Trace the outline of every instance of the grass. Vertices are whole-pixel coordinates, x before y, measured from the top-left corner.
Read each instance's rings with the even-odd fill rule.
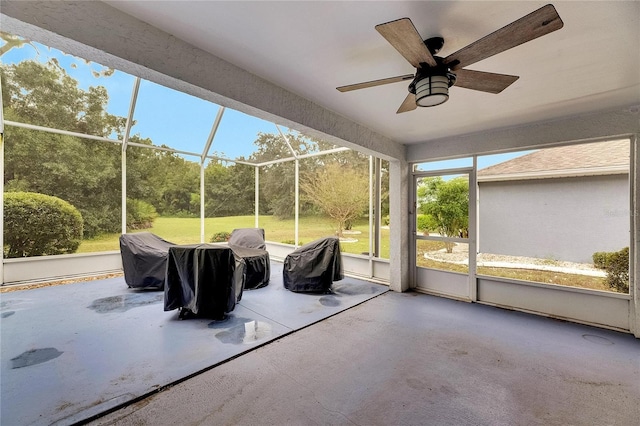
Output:
[[[200,218],[173,218],[161,217],[156,219],[152,228],[144,230],[156,234],[169,241],[179,244],[195,243],[200,242]],[[318,238],[335,235],[335,229],[332,221],[325,217],[299,217],[299,240],[300,244],[308,243]],[[259,226],[265,229],[267,241],[293,243],[295,236],[294,219],[281,220],[272,216],[259,216]],[[211,218],[205,218],[205,241],[209,241],[213,234],[219,232],[231,232],[234,228],[255,227],[255,219],[253,215]],[[77,252],[82,253],[115,250],[119,250],[119,233],[101,235],[92,239],[83,240]],[[346,253],[362,254],[368,252],[369,248],[368,222],[363,220],[355,223],[352,229],[362,233],[352,236],[359,241],[352,243],[341,243],[341,250]],[[381,229],[381,236],[380,257],[389,259],[389,229]]]
[[[607,286],[604,277],[595,277],[583,275],[536,270],[531,270],[504,268],[482,267],[478,267],[478,274],[507,278],[543,283],[600,290],[609,291],[614,291]]]
[[[478,274],[528,281],[608,291],[613,291],[607,286],[604,278],[537,270],[502,268],[478,267]],[[153,227],[147,230],[177,244],[195,243],[200,241],[200,218],[173,218],[161,217],[156,220]],[[299,238],[301,245],[318,238],[335,234],[333,222],[329,219],[321,217],[300,217],[299,222]],[[265,229],[267,240],[275,242],[294,242],[294,219],[281,220],[271,216],[259,216],[259,226]],[[255,223],[253,215],[205,219],[205,234],[207,242],[216,232],[231,232],[234,228],[254,227]],[[422,255],[427,251],[436,251],[444,248],[444,242],[421,240],[417,260],[418,266],[442,270],[467,273],[467,266],[425,259]],[[354,224],[353,230],[362,232],[352,237],[359,239],[354,243],[341,243],[341,250],[345,253],[361,254],[369,251],[368,221],[364,220]],[[120,234],[107,234],[96,238],[83,241],[78,251],[80,253],[115,250],[119,249],[118,239]],[[381,246],[381,257],[389,259],[389,229],[382,229]]]

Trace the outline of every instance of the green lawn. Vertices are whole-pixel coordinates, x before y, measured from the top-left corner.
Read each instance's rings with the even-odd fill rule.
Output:
[[[603,278],[599,278],[549,272],[501,268],[479,268],[478,273],[523,280],[612,291],[606,285]],[[147,230],[177,244],[195,243],[200,241],[200,218],[157,218],[153,227]],[[319,217],[301,217],[299,221],[299,238],[301,245],[321,237],[334,235],[333,223],[330,219]],[[259,216],[259,226],[265,229],[267,241],[292,243],[294,236],[294,220],[280,220],[270,216]],[[231,232],[234,228],[254,227],[254,215],[205,219],[205,234],[207,242],[215,232]],[[418,266],[461,272],[468,272],[468,267],[426,260],[422,255],[426,251],[438,250],[444,247],[443,243],[434,241],[421,241],[418,259]],[[358,239],[356,243],[341,243],[341,250],[346,253],[360,254],[369,251],[368,221],[364,220],[354,224],[353,231],[361,231],[361,234],[346,236]],[[118,239],[120,234],[108,234],[100,237],[83,241],[78,251],[79,253],[119,250]],[[381,248],[381,257],[389,259],[389,229],[382,229]]]
[[[162,217],[155,220],[153,227],[144,231],[151,232],[169,241],[179,244],[195,243],[200,242],[200,218],[172,218]],[[335,231],[332,220],[321,217],[300,217],[299,222],[299,240],[301,244],[309,242],[321,237],[334,235]],[[259,226],[265,229],[267,241],[293,243],[295,232],[293,219],[285,220],[280,220],[270,216],[259,216]],[[205,219],[205,240],[209,241],[212,235],[219,232],[231,232],[234,228],[255,227],[254,215],[212,218]],[[352,230],[362,232],[356,235],[346,235],[359,241],[352,243],[341,243],[342,252],[360,254],[368,251],[369,245],[368,222],[364,220],[355,223]],[[96,238],[85,240],[81,243],[78,252],[82,253],[115,250],[119,249],[118,240],[120,233],[103,235]],[[381,258],[389,258],[389,229],[382,229],[381,248]]]

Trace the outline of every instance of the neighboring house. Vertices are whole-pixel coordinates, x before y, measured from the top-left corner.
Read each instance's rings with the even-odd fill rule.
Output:
[[[478,171],[479,197],[479,252],[533,257],[576,262],[591,262],[593,253],[597,251],[617,251],[629,245],[630,214],[629,205],[629,141],[613,141],[543,149]]]

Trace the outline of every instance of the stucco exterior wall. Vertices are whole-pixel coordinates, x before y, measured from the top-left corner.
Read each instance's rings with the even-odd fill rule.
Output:
[[[592,262],[592,254],[597,251],[616,251],[629,245],[629,190],[628,175],[600,176],[544,179],[517,181],[479,182],[479,252],[544,258],[577,262]]]

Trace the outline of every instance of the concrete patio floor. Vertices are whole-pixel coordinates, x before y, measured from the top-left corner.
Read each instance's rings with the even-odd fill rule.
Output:
[[[122,277],[103,280],[11,292],[0,294],[0,425],[66,425],[84,422],[107,411],[129,403],[206,370],[258,347],[388,291],[388,287],[348,277],[334,284],[332,294],[297,294],[285,290],[282,284],[282,263],[272,262],[271,284],[261,289],[246,291],[241,301],[226,320],[197,319],[179,320],[177,311],[163,312],[163,292],[130,290]]]
[[[472,304],[420,294],[389,292],[318,323],[288,335],[174,386],[96,420],[95,425],[481,425],[638,425],[640,416],[640,341],[630,335],[477,304]]]

